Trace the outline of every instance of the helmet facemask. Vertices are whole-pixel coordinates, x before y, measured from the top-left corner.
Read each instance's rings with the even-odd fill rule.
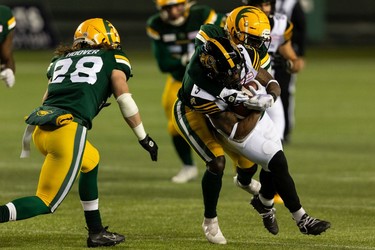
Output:
[[[269,35],[267,36],[257,36],[245,33],[239,32],[237,32],[235,36],[235,37],[239,42],[241,44],[245,47],[248,48],[252,47],[257,50],[260,50],[263,46],[263,44],[268,51],[271,41],[271,37]]]
[[[268,49],[271,40],[270,31],[270,25],[267,15],[259,9],[255,7],[251,6],[243,6],[235,9],[230,13],[226,21],[225,29],[228,36],[237,44],[241,44],[248,48],[252,47],[258,50],[265,46]]]

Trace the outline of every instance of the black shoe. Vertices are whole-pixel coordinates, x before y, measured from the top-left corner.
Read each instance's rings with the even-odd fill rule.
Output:
[[[272,207],[267,207],[263,205],[259,198],[259,195],[255,195],[252,199],[250,203],[254,208],[259,213],[263,220],[264,227],[271,233],[275,235],[279,232],[279,230],[275,214],[276,214],[276,209]]]
[[[301,233],[311,235],[319,235],[327,230],[331,226],[330,222],[320,220],[309,216],[310,215],[304,214],[301,219],[297,224],[297,225],[299,228]]]
[[[87,245],[89,248],[92,247],[113,246],[116,245],[124,241],[125,241],[125,236],[124,236],[120,234],[114,233],[107,231],[108,227],[104,227],[101,232],[95,234],[89,232],[89,236],[87,239]]]

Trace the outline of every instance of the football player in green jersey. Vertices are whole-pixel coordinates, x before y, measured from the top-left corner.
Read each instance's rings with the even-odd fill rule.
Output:
[[[16,199],[0,207],[0,222],[16,221],[55,212],[69,192],[75,180],[79,174],[79,195],[83,208],[88,230],[87,247],[93,247],[115,245],[126,240],[123,235],[107,231],[107,227],[103,227],[99,210],[97,179],[100,158],[98,150],[87,140],[87,132],[92,126],[92,121],[106,104],[107,99],[113,95],[117,102],[123,117],[134,133],[141,146],[148,151],[153,161],[157,160],[158,147],[145,130],[136,104],[131,95],[127,82],[132,75],[131,65],[127,57],[120,47],[120,37],[114,26],[108,21],[101,18],[93,18],[85,21],[79,25],[75,32],[72,46],[61,46],[56,50],[56,54],[48,68],[47,75],[49,82],[47,90],[43,98],[43,105],[35,109],[25,120],[28,124],[23,143],[27,146],[28,133],[33,132],[32,136],[35,145],[45,158],[41,171],[36,195]],[[25,157],[29,153],[26,146],[21,157]]]
[[[202,187],[204,203],[204,220],[202,225],[207,241],[217,244],[226,244],[226,240],[219,228],[216,209],[221,188],[225,162],[223,145],[217,141],[213,128],[208,125],[207,116],[211,118],[220,117],[228,113],[228,117],[222,117],[221,123],[224,125],[233,121],[234,114],[230,112],[224,112],[228,106],[233,107],[244,101],[248,101],[249,97],[238,90],[240,83],[256,79],[268,86],[267,92],[255,105],[268,107],[272,105],[274,100],[278,94],[278,86],[268,72],[260,67],[259,54],[253,49],[247,49],[240,44],[238,49],[232,42],[224,37],[220,37],[213,39],[208,39],[209,43],[197,47],[185,74],[182,87],[179,91],[173,114],[176,128],[206,164],[206,170],[202,179]],[[252,194],[257,194],[260,187],[259,183],[251,179],[254,173],[253,162],[235,153],[227,152],[238,167],[238,175],[241,182],[241,188]],[[259,117],[261,112],[255,112],[249,116],[234,129],[238,137],[248,126],[253,127]]]
[[[0,4],[0,77],[5,83],[8,88],[12,87],[15,83],[15,61],[13,55],[13,44],[14,30],[16,25],[16,21],[9,7]]]
[[[192,153],[190,147],[174,128],[171,115],[172,111],[172,107],[177,95],[178,90],[181,86],[181,82],[188,62],[195,49],[194,42],[195,37],[199,29],[202,24],[220,22],[215,11],[209,7],[185,0],[155,0],[156,6],[159,12],[153,15],[148,19],[146,31],[152,42],[152,50],[160,71],[168,74],[162,96],[162,103],[168,122],[168,132],[172,138],[173,145],[183,165],[181,169],[176,175],[172,177],[172,182],[177,183],[185,183],[198,177],[198,170],[194,162]]]

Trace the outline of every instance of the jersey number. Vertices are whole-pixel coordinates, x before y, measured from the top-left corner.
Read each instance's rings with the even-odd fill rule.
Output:
[[[103,63],[102,58],[97,56],[86,56],[77,61],[74,65],[75,69],[70,75],[70,81],[74,83],[79,82],[84,82],[93,85],[97,80],[97,73],[102,69]],[[72,58],[68,58],[60,60],[56,63],[51,83],[61,83],[65,79],[68,72],[73,62]]]

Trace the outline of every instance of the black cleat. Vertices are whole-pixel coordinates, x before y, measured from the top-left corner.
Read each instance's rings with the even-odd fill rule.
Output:
[[[279,232],[279,230],[275,214],[276,214],[276,209],[272,207],[267,207],[263,205],[259,198],[259,195],[255,195],[251,200],[250,204],[254,207],[254,209],[259,213],[263,220],[264,227],[271,233],[275,235]]]
[[[301,219],[297,224],[297,225],[299,228],[301,233],[309,235],[319,235],[327,230],[331,226],[330,222],[320,220],[309,216],[310,215],[304,214]]]
[[[89,236],[87,239],[87,245],[89,248],[98,247],[109,246],[113,246],[125,241],[125,236],[124,236],[120,234],[114,233],[107,231],[108,227],[108,226],[103,228],[101,232],[95,234],[89,232]]]

